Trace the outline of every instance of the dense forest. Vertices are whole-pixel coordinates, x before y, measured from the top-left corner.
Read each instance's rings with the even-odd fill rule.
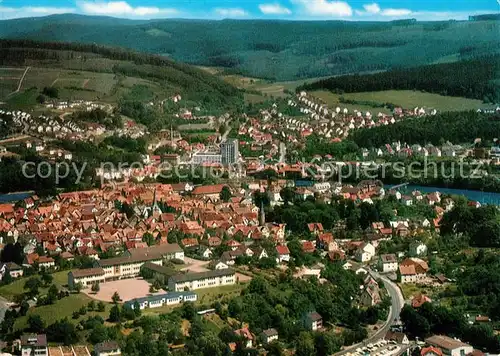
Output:
[[[468,59],[498,52],[498,34],[500,27],[499,21],[445,21],[437,22],[397,21],[390,22],[235,20],[179,20],[175,19],[143,21],[135,21],[104,17],[95,17],[65,14],[31,19],[14,19],[0,22],[0,38],[27,38],[48,41],[62,41],[100,44],[130,48],[140,51],[157,54],[187,63],[209,66],[225,67],[227,71],[240,73],[254,77],[279,80],[290,80],[353,73],[387,70],[404,67],[424,65],[444,61]]]
[[[178,90],[187,99],[204,104],[230,108],[242,104],[242,93],[236,88],[216,77],[189,65],[175,62],[165,57],[135,52],[124,49],[101,46],[94,44],[68,43],[58,42],[40,42],[29,40],[10,40],[0,39],[0,65],[22,65],[36,61],[37,65],[44,67],[57,66],[62,66],[65,60],[74,60],[85,61],[90,58],[99,57],[117,61],[112,69],[113,73],[150,79],[175,91]],[[98,70],[107,71],[107,67],[104,66]]]
[[[386,144],[398,141],[410,144],[419,144],[423,145],[429,143],[437,145],[447,141],[458,144],[463,143],[471,143],[477,138],[481,138],[484,140],[491,140],[498,137],[500,130],[500,114],[488,114],[478,113],[474,111],[450,113],[449,112],[441,113],[435,116],[428,116],[420,118],[407,119],[396,123],[392,125],[381,126],[371,129],[362,129],[354,132],[349,138],[359,146],[368,148],[375,147],[380,147]]]
[[[500,78],[500,56],[496,55],[472,60],[423,66],[405,69],[399,69],[373,74],[338,76],[301,86],[296,90],[315,90],[324,89],[333,91],[350,93],[389,90],[418,90],[446,95],[479,99],[488,102],[500,102],[500,87],[493,81]]]
[[[500,212],[495,206],[491,205],[478,208],[469,206],[464,204],[457,204],[450,212],[445,215],[441,223],[441,234],[454,233],[463,234],[469,238],[469,245],[477,247],[500,247]]]

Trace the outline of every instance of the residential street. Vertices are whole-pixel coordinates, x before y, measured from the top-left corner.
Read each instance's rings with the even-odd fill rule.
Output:
[[[399,319],[400,312],[404,304],[404,299],[400,290],[398,286],[385,277],[375,272],[371,271],[369,272],[373,277],[377,279],[381,279],[384,283],[387,290],[391,298],[392,304],[390,310],[389,316],[386,322],[383,327],[379,329],[376,333],[362,342],[351,346],[335,354],[339,356],[352,352],[357,348],[366,345],[370,343],[374,343],[384,338],[387,332],[394,321]]]
[[[1,297],[0,298],[0,323],[2,323],[4,319],[5,313],[9,308],[12,303],[6,300],[5,298]]]

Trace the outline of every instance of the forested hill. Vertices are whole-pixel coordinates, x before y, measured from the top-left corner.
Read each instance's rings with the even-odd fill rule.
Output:
[[[387,90],[420,90],[445,95],[465,97],[479,99],[488,102],[500,102],[500,86],[497,81],[500,77],[500,55],[492,55],[472,60],[423,66],[412,68],[395,70],[373,74],[340,76],[322,80],[301,86],[296,90],[326,90],[350,93]]]
[[[167,56],[178,61],[192,64],[221,67],[253,77],[281,80],[290,80],[362,72],[367,72],[461,60],[498,52],[498,34],[500,30],[500,20],[424,22],[398,21],[391,22],[319,21],[233,20],[183,20],[177,19],[142,21],[117,19],[106,17],[71,15],[66,14],[37,18],[0,21],[0,38],[26,38],[45,41],[63,41],[117,46]]]
[[[146,79],[156,82],[170,92],[182,94],[189,100],[223,108],[228,107],[234,107],[242,103],[242,94],[238,89],[218,78],[193,66],[177,62],[161,56],[142,53],[124,49],[108,47],[92,44],[67,43],[59,42],[41,42],[29,40],[11,40],[1,39],[0,44],[0,65],[9,66],[33,66],[102,72],[109,72],[121,75]]]
[[[424,144],[431,143],[435,145],[439,145],[447,141],[454,143],[459,143],[472,142],[477,138],[481,138],[486,141],[490,141],[497,137],[500,132],[500,114],[486,114],[469,111],[470,112],[450,113],[442,113],[435,116],[429,116],[421,118],[407,119],[392,125],[382,126],[370,129],[364,129],[354,132],[349,138],[361,147],[371,148],[372,147],[380,147],[386,144],[398,141],[410,144]]]

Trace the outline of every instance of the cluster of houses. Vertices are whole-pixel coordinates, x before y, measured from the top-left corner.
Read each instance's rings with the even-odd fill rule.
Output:
[[[287,128],[295,130],[304,131],[316,132],[317,134],[326,138],[344,138],[348,136],[350,130],[374,127],[393,124],[408,117],[412,117],[428,115],[436,115],[437,111],[433,109],[427,111],[426,109],[418,107],[411,110],[405,110],[401,108],[395,108],[393,115],[388,115],[380,112],[375,116],[368,112],[364,113],[355,109],[351,114],[348,108],[337,107],[333,109],[303,91],[298,93],[295,99],[288,100],[288,105],[294,107],[300,107],[300,112],[307,116],[310,124],[300,123],[297,128],[298,120],[290,119],[286,119]]]
[[[448,142],[440,146],[429,144],[422,146],[418,144],[409,145],[409,144],[399,142],[395,142],[390,144],[388,143],[382,147],[371,150],[364,148],[362,150],[362,156],[366,158],[370,156],[376,156],[380,157],[386,155],[404,157],[418,156],[423,157],[457,157],[467,155],[471,152],[466,147]]]
[[[26,112],[20,111],[8,111],[0,110],[0,114],[11,116],[13,126],[18,128],[18,131],[22,131],[25,133],[32,133],[32,134],[48,136],[58,138],[64,138],[73,135],[85,135],[85,129],[78,123],[71,120],[64,121],[58,117],[49,117],[42,115],[35,117]]]
[[[22,267],[9,262],[0,266],[2,276],[8,273],[14,278],[22,276],[22,269],[36,265],[50,269],[55,268],[55,255],[69,261],[80,255],[94,259],[92,268],[73,270],[68,273],[68,286],[73,287],[78,283],[84,288],[114,280],[138,277],[143,269],[148,269],[158,276],[162,276],[168,287],[168,293],[154,294],[126,301],[131,308],[145,309],[198,301],[197,290],[235,284],[239,280],[232,266],[240,255],[260,259],[273,257],[278,264],[287,264],[292,258],[286,239],[286,224],[266,223],[264,212],[252,202],[251,193],[255,190],[273,192],[274,184],[288,184],[281,182],[256,181],[244,189],[232,187],[232,198],[223,202],[219,197],[226,184],[195,186],[187,183],[173,184],[136,184],[126,183],[106,185],[97,190],[62,193],[52,200],[43,200],[33,195],[18,204],[0,204],[0,231],[17,241],[20,236],[30,236],[31,240],[25,247],[25,260]],[[307,226],[311,239],[301,241],[303,253],[316,253],[333,261],[342,261],[343,267],[363,276],[358,303],[366,308],[382,303],[384,292],[369,272],[368,264],[401,283],[428,283],[437,280],[444,282],[447,278],[431,277],[426,259],[428,253],[427,246],[416,238],[412,240],[408,251],[400,251],[395,254],[376,254],[380,242],[398,235],[410,238],[424,231],[439,227],[439,220],[446,210],[452,208],[452,202],[441,198],[439,194],[420,195],[415,192],[412,196],[433,205],[438,217],[435,221],[402,219],[396,219],[387,226],[381,222],[374,222],[361,241],[337,239],[334,232],[326,230],[320,222],[309,222]],[[356,187],[317,185],[315,193],[338,189],[338,194],[357,202],[389,194],[376,182],[366,181]],[[165,265],[166,261],[183,261],[187,252],[211,261],[209,270],[201,272],[172,271]],[[276,329],[269,329],[256,336],[247,326],[233,331],[243,338],[248,347],[255,347],[258,342],[267,343],[279,339]],[[422,356],[440,356],[448,350],[467,346],[454,344],[444,336],[437,336],[425,341],[430,347]],[[315,331],[324,329],[321,315],[315,310],[303,315],[302,321],[307,329]],[[410,302],[415,309],[432,300],[425,295],[418,295]],[[120,256],[100,259],[99,255],[111,248],[121,252]],[[392,332],[385,337],[404,344],[405,336],[398,332]],[[175,243],[166,241],[169,233],[174,231],[182,237]],[[143,241],[144,235],[151,235],[155,244],[150,247]],[[37,246],[42,246],[45,254],[41,256],[34,251]],[[273,243],[265,248],[259,243],[264,240]],[[218,246],[226,246],[221,254]],[[129,206],[128,214],[122,206]]]
[[[44,201],[35,196],[28,197],[20,204],[0,204],[0,231],[17,241],[20,236],[30,236],[30,241],[24,248],[26,266],[54,267],[54,254],[71,261],[75,256],[85,256],[98,260],[99,253],[112,248],[116,251],[147,248],[143,238],[146,234],[151,234],[157,244],[166,249],[174,248],[180,255],[184,249],[196,250],[199,256],[206,259],[217,258],[230,267],[239,256],[255,257],[260,259],[275,255],[278,263],[289,262],[290,253],[286,245],[286,224],[266,223],[263,211],[253,203],[252,192],[256,190],[268,192],[272,204],[282,204],[279,192],[288,183],[279,181],[272,184],[266,181],[255,181],[245,189],[232,187],[232,198],[227,202],[221,201],[220,196],[225,184],[194,186],[188,183],[170,184],[138,184],[126,183],[105,185],[100,189],[59,194],[55,200]],[[322,223],[308,223],[309,231],[317,238],[314,243],[304,241],[304,252],[314,252],[317,248],[330,254],[332,259],[350,254],[357,262],[366,263],[373,260],[378,243],[393,236],[409,237],[433,229],[439,229],[440,217],[453,206],[451,200],[441,201],[439,194],[433,193],[423,196],[415,192],[414,201],[422,200],[433,206],[438,217],[432,221],[403,219],[391,221],[389,227],[380,222],[374,223],[366,241],[349,241],[339,246],[331,232],[324,231]],[[311,194],[331,196],[336,194],[356,202],[370,202],[384,195],[383,188],[374,183],[365,182],[356,187],[334,187],[339,193],[333,193],[326,184],[310,188]],[[411,246],[409,255],[416,258],[427,255],[426,247],[416,241]],[[167,237],[170,231],[178,231],[184,234],[177,247],[168,244]],[[260,248],[259,243],[263,239],[273,241],[276,247],[274,251],[267,251]],[[399,272],[410,280],[419,276],[409,267]],[[220,256],[214,256],[214,249],[225,244],[229,249]],[[134,214],[129,216],[118,207],[128,205]],[[294,193],[299,197],[306,197],[308,193],[299,187]],[[42,246],[47,255],[39,256],[35,251],[37,245]],[[102,269],[112,261],[108,259],[100,261]],[[174,213],[161,211],[166,204]],[[138,273],[141,266],[133,266],[134,273]],[[107,274],[105,278],[113,278],[113,274]],[[184,259],[182,255],[173,258]],[[383,266],[392,270],[396,268]],[[402,201],[406,198],[399,196]],[[417,265],[416,272],[420,271]]]
[[[96,109],[100,109],[106,111],[110,111],[114,108],[110,104],[106,104],[83,100],[73,100],[69,101],[52,101],[45,104],[46,109],[66,110],[69,109],[76,109],[80,110],[91,111]]]

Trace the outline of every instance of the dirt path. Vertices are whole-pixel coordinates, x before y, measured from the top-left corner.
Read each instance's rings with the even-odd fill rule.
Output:
[[[31,138],[31,136],[27,135],[22,135],[14,137],[13,137],[1,140],[0,139],[0,144],[4,144],[12,142],[14,142],[22,140]]]
[[[20,79],[18,86],[15,92],[13,93],[18,93],[21,89],[23,82],[27,73],[31,68],[29,65],[25,70],[21,78]]]
[[[82,87],[84,90],[87,86],[90,80],[91,79],[85,79],[82,85]]]

